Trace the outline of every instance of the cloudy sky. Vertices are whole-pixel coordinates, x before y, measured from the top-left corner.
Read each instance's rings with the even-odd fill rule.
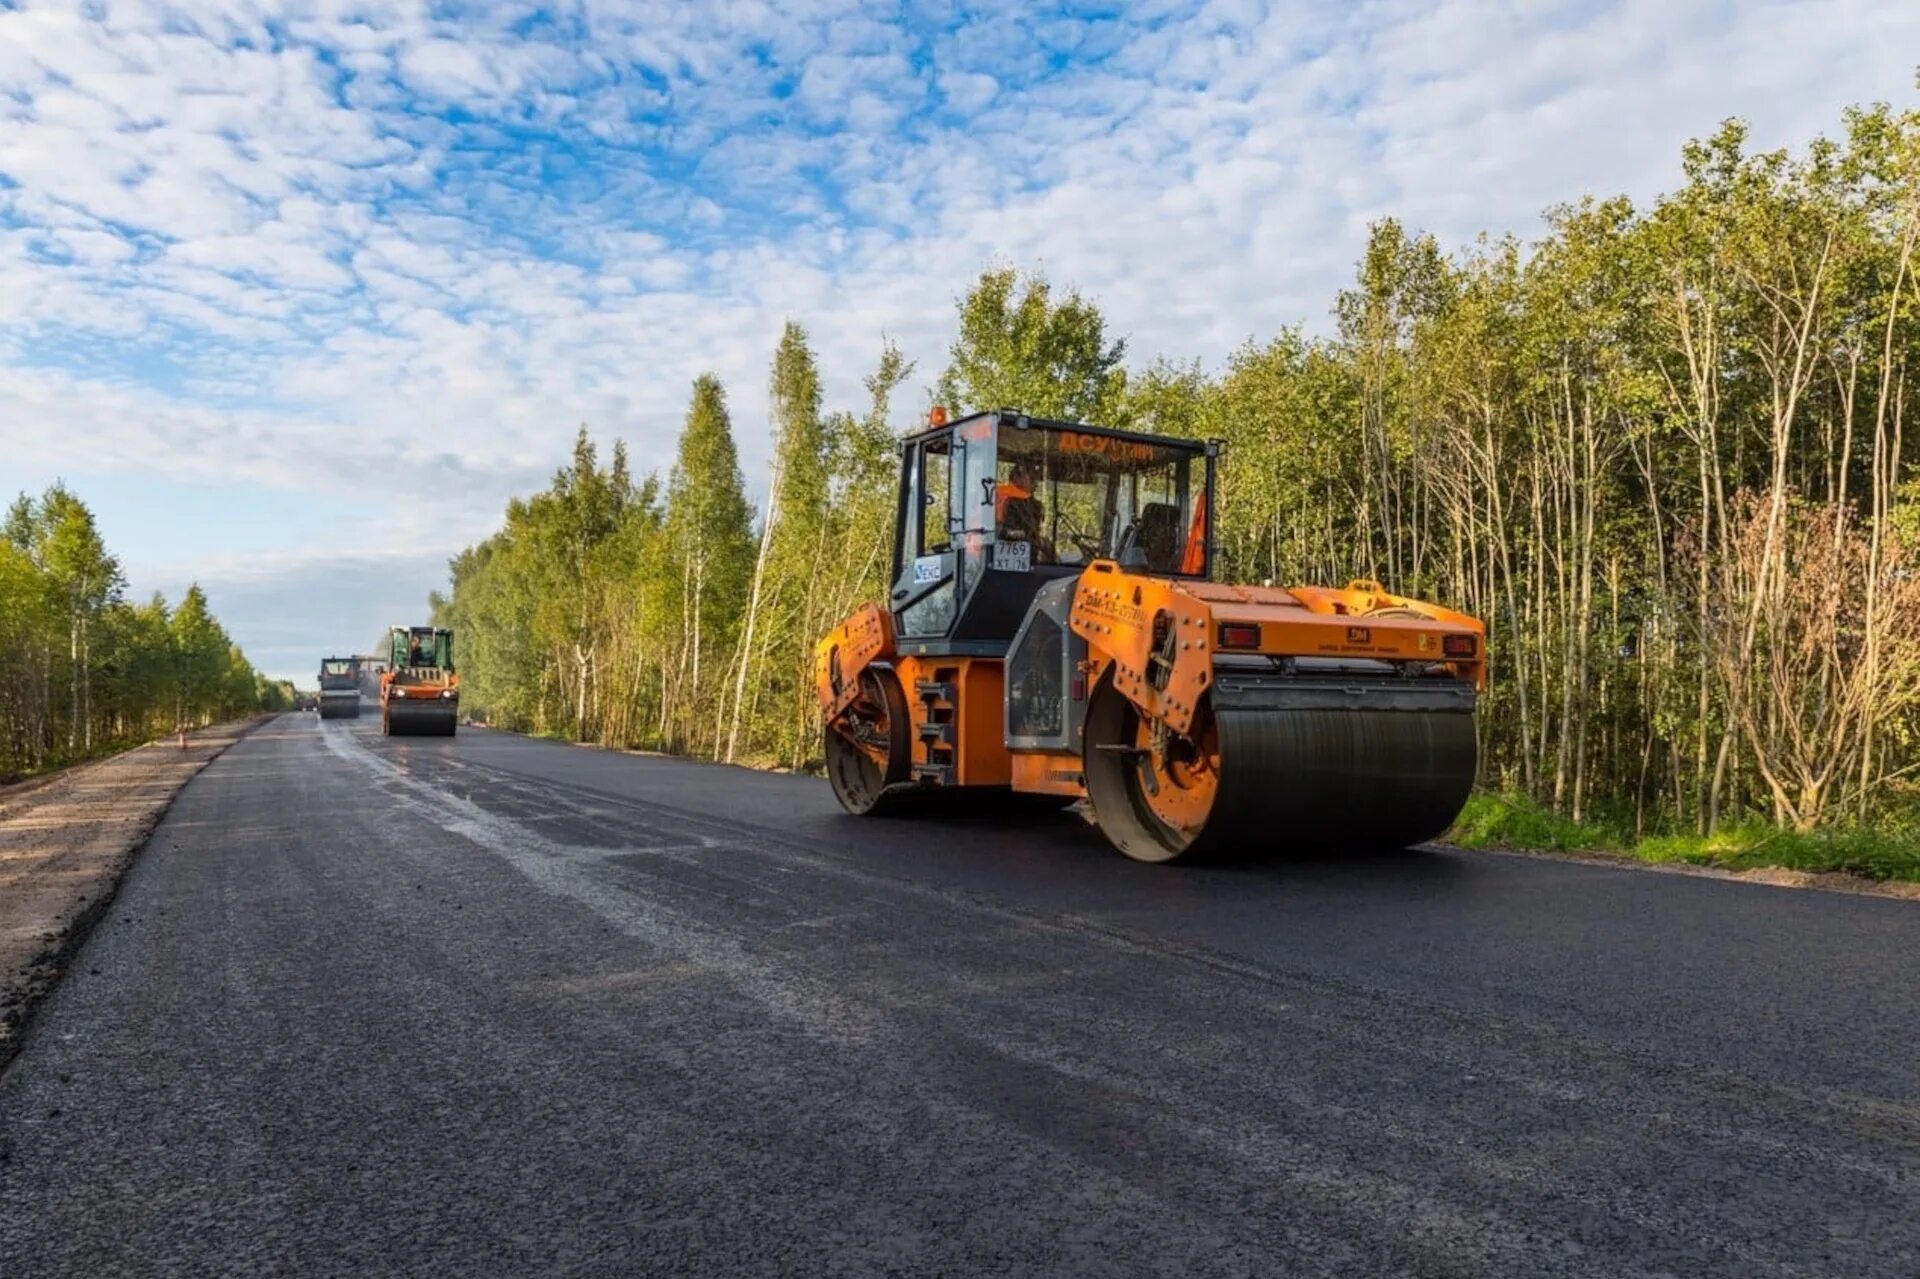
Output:
[[[1219,359],[1242,339],[1325,318],[1374,218],[1390,213],[1456,243],[1481,230],[1534,232],[1542,208],[1587,190],[1647,197],[1674,184],[1678,146],[1731,114],[1748,118],[1761,145],[1793,145],[1836,127],[1845,104],[1912,100],[1920,21],[1916,0],[1409,0],[1038,5],[725,0],[659,5],[593,0],[475,5],[368,0],[0,0],[0,491],[36,490],[61,476],[91,503],[137,594],[199,582],[257,665],[306,680],[322,651],[365,646],[390,621],[418,620],[451,552],[492,530],[509,495],[542,485],[580,424],[627,441],[641,469],[668,464],[691,380],[710,369],[727,381],[751,486],[764,487],[766,361],[785,317],[808,325],[825,364],[830,402],[852,404],[886,334],[920,362],[906,417],[922,405],[951,335],[952,299],[990,261],[1036,267],[1097,297],[1136,351]]]

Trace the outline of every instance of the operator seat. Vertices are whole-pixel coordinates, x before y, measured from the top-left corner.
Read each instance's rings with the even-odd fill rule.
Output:
[[[1156,573],[1173,572],[1177,565],[1181,520],[1180,509],[1173,504],[1156,502],[1144,505],[1133,525],[1129,543],[1144,553],[1148,569]]]

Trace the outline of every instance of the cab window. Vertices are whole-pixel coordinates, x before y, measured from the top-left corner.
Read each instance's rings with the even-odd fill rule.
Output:
[[[950,502],[951,480],[951,439],[946,437],[928,441],[921,447],[920,502],[920,532],[917,549],[919,555],[943,553],[951,549]]]
[[[1097,558],[1115,558],[1158,574],[1205,575],[1205,455],[1195,450],[1061,428],[1001,431],[996,468],[995,517],[997,540],[1027,543],[1034,565],[1080,565]]]

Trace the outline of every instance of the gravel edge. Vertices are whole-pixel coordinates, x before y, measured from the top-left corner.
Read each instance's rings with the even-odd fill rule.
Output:
[[[168,796],[143,817],[126,848],[89,894],[87,905],[77,913],[54,941],[28,961],[27,967],[18,974],[0,973],[0,984],[17,982],[21,992],[7,1020],[0,1020],[0,1073],[4,1073],[28,1041],[38,1010],[55,989],[69,964],[116,902],[120,885],[179,794],[204,769],[252,732],[278,716],[268,713],[242,721],[231,739],[217,746],[186,775]],[[41,779],[37,778],[8,789],[10,801],[57,780],[139,751],[167,747],[169,741],[162,739],[114,755],[91,760]],[[234,721],[196,732],[233,728]]]

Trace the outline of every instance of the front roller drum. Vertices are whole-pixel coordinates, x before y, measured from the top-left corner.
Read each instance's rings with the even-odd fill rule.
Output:
[[[1085,775],[1092,815],[1104,833],[1126,855],[1152,863],[1197,856],[1269,855],[1297,850],[1402,848],[1438,837],[1450,826],[1466,802],[1477,769],[1477,750],[1469,699],[1435,696],[1442,709],[1323,704],[1318,697],[1288,698],[1268,692],[1259,705],[1216,705],[1211,693],[1200,705],[1186,736],[1160,731],[1122,694],[1104,685],[1090,707],[1086,727]]]
[[[455,736],[457,724],[457,703],[452,699],[389,698],[383,707],[382,732],[390,736]]]
[[[897,806],[897,796],[908,788],[911,765],[910,723],[905,696],[893,671],[869,666],[859,674],[860,697],[823,730],[826,770],[836,798],[847,812],[856,815],[879,814]]]

